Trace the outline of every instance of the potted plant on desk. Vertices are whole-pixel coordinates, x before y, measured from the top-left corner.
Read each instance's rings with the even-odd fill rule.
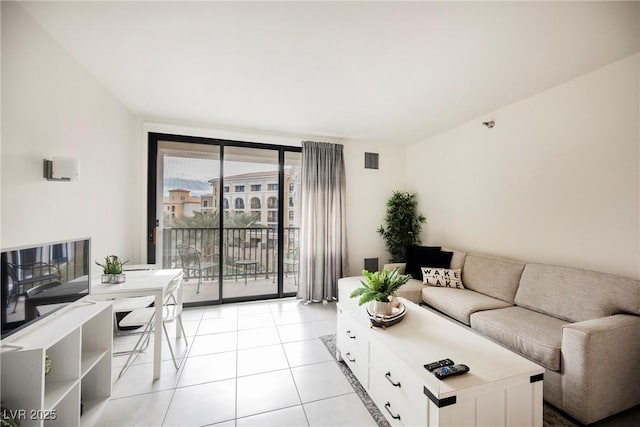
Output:
[[[409,281],[411,277],[410,275],[401,275],[398,267],[391,271],[385,267],[382,272],[371,273],[364,269],[361,273],[365,276],[366,280],[361,280],[362,287],[355,289],[350,295],[351,298],[360,297],[358,304],[362,305],[369,302],[374,301],[373,311],[376,315],[387,316],[392,313],[392,298],[396,290]]]
[[[105,258],[105,263],[101,264],[96,261],[97,265],[103,268],[102,283],[113,284],[117,284],[122,283],[126,280],[126,276],[123,272],[123,265],[127,263],[128,260],[123,262],[115,255],[110,255]]]

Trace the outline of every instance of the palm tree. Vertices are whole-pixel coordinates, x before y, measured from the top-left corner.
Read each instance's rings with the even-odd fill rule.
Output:
[[[238,228],[242,229],[255,228],[265,228],[265,226],[258,221],[258,214],[254,213],[249,213],[241,211],[233,211],[225,213],[224,221],[224,228]],[[234,245],[238,245],[242,247],[246,238],[245,233],[239,232],[238,236],[234,236]]]
[[[252,227],[257,228],[261,228],[266,227],[258,221],[258,213],[249,213],[241,211],[233,211],[225,213],[224,221],[226,223],[224,224],[226,228],[230,228],[234,227],[239,228],[248,228]]]
[[[165,222],[165,227],[182,228],[219,228],[220,216],[217,210],[211,213],[195,212],[193,217],[182,217],[168,218]]]

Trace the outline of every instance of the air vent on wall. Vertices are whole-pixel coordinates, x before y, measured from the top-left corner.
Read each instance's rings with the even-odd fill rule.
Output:
[[[364,269],[370,272],[375,272],[379,270],[379,259],[377,258],[365,258],[364,261]]]
[[[377,153],[373,153],[365,152],[365,168],[370,169],[379,169],[379,154]]]

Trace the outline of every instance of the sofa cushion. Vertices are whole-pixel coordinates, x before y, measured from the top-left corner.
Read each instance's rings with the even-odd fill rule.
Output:
[[[462,278],[466,288],[479,292],[484,294],[513,304],[519,281],[525,264],[523,263],[503,258],[493,257],[475,254],[468,254],[465,259]]]
[[[421,266],[425,266],[441,268],[449,268],[453,254],[452,252],[445,252],[441,250],[441,247],[433,247],[410,245],[406,247],[406,256],[407,258],[405,274],[409,274],[416,280],[422,280]]]
[[[443,247],[441,251],[449,252],[453,253],[450,264],[449,269],[463,269],[464,263],[466,257],[466,253],[452,248]]]
[[[422,300],[422,292],[423,286],[422,282],[414,279],[410,279],[407,283],[403,285],[398,289],[396,290],[395,295],[398,297],[406,298],[408,300],[416,304],[420,304]]]
[[[513,351],[551,370],[560,372],[561,362],[562,327],[569,323],[560,319],[523,308],[514,306],[502,309],[478,312],[471,315],[471,327],[485,336],[503,345]]]
[[[428,305],[445,314],[467,325],[470,325],[470,317],[472,313],[483,310],[488,310],[507,307],[512,305],[501,300],[494,298],[469,290],[452,288],[424,286],[422,290],[422,301]]]
[[[579,269],[543,264],[527,264],[524,270],[516,296],[515,301],[517,305],[567,320],[575,322],[602,317],[624,312],[640,314],[640,282],[634,280],[612,275]]]

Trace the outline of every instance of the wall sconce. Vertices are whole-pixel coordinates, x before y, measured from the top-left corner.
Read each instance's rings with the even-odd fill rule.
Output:
[[[79,160],[77,159],[65,157],[53,157],[53,160],[43,159],[43,177],[49,181],[70,181],[79,179]]]
[[[492,121],[487,121],[482,123],[484,126],[490,129],[494,127],[495,125],[495,121],[491,120]]]

